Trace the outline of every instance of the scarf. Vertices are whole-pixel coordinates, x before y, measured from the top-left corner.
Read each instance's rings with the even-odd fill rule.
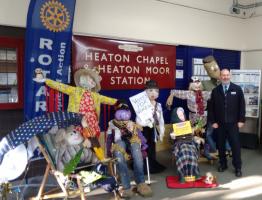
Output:
[[[196,100],[197,108],[197,112],[199,115],[203,115],[204,113],[204,104],[203,100],[202,91],[200,90],[196,91],[195,92]]]

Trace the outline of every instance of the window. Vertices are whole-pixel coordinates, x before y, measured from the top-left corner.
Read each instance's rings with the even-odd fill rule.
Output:
[[[15,109],[23,107],[23,96],[22,98],[23,90],[23,64],[22,66],[23,60],[23,55],[22,57],[23,49],[23,39],[7,38],[0,38],[0,109]]]

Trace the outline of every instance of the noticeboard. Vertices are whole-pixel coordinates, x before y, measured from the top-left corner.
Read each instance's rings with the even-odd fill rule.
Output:
[[[240,86],[242,89],[244,94],[246,105],[246,117],[258,118],[259,116],[260,95],[261,74],[261,70],[231,70],[231,81],[236,84]]]

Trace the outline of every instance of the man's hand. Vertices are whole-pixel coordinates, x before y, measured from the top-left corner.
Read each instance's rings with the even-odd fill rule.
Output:
[[[242,128],[244,125],[244,123],[242,122],[238,122],[237,126],[238,124],[238,128]]]
[[[219,127],[218,123],[213,123],[212,126],[215,130],[216,129]]]

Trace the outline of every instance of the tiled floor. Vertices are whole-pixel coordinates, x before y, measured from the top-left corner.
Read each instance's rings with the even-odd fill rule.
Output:
[[[262,150],[256,150],[242,149],[243,171],[243,178],[237,178],[235,177],[231,163],[229,163],[229,169],[222,173],[218,173],[216,169],[218,164],[211,165],[208,163],[200,163],[200,169],[203,175],[208,171],[212,172],[217,178],[219,185],[217,188],[209,189],[167,189],[165,179],[169,175],[175,175],[176,171],[171,162],[171,154],[167,151],[159,152],[158,155],[159,161],[169,168],[160,174],[151,175],[152,182],[151,186],[154,192],[153,198],[146,198],[149,200],[220,200],[240,200],[238,199],[258,200],[262,200],[262,172],[261,168],[262,164]],[[114,195],[105,193],[101,188],[88,194],[87,199],[101,200],[108,199],[114,199]],[[27,187],[24,191],[22,188],[24,199],[27,200],[29,196],[36,194],[38,187]],[[43,177],[40,176],[29,179],[30,183],[39,183]],[[137,195],[131,199],[136,200],[144,199],[144,198]],[[49,180],[49,185],[54,185],[54,180]],[[8,198],[11,199],[16,199],[14,194]]]

